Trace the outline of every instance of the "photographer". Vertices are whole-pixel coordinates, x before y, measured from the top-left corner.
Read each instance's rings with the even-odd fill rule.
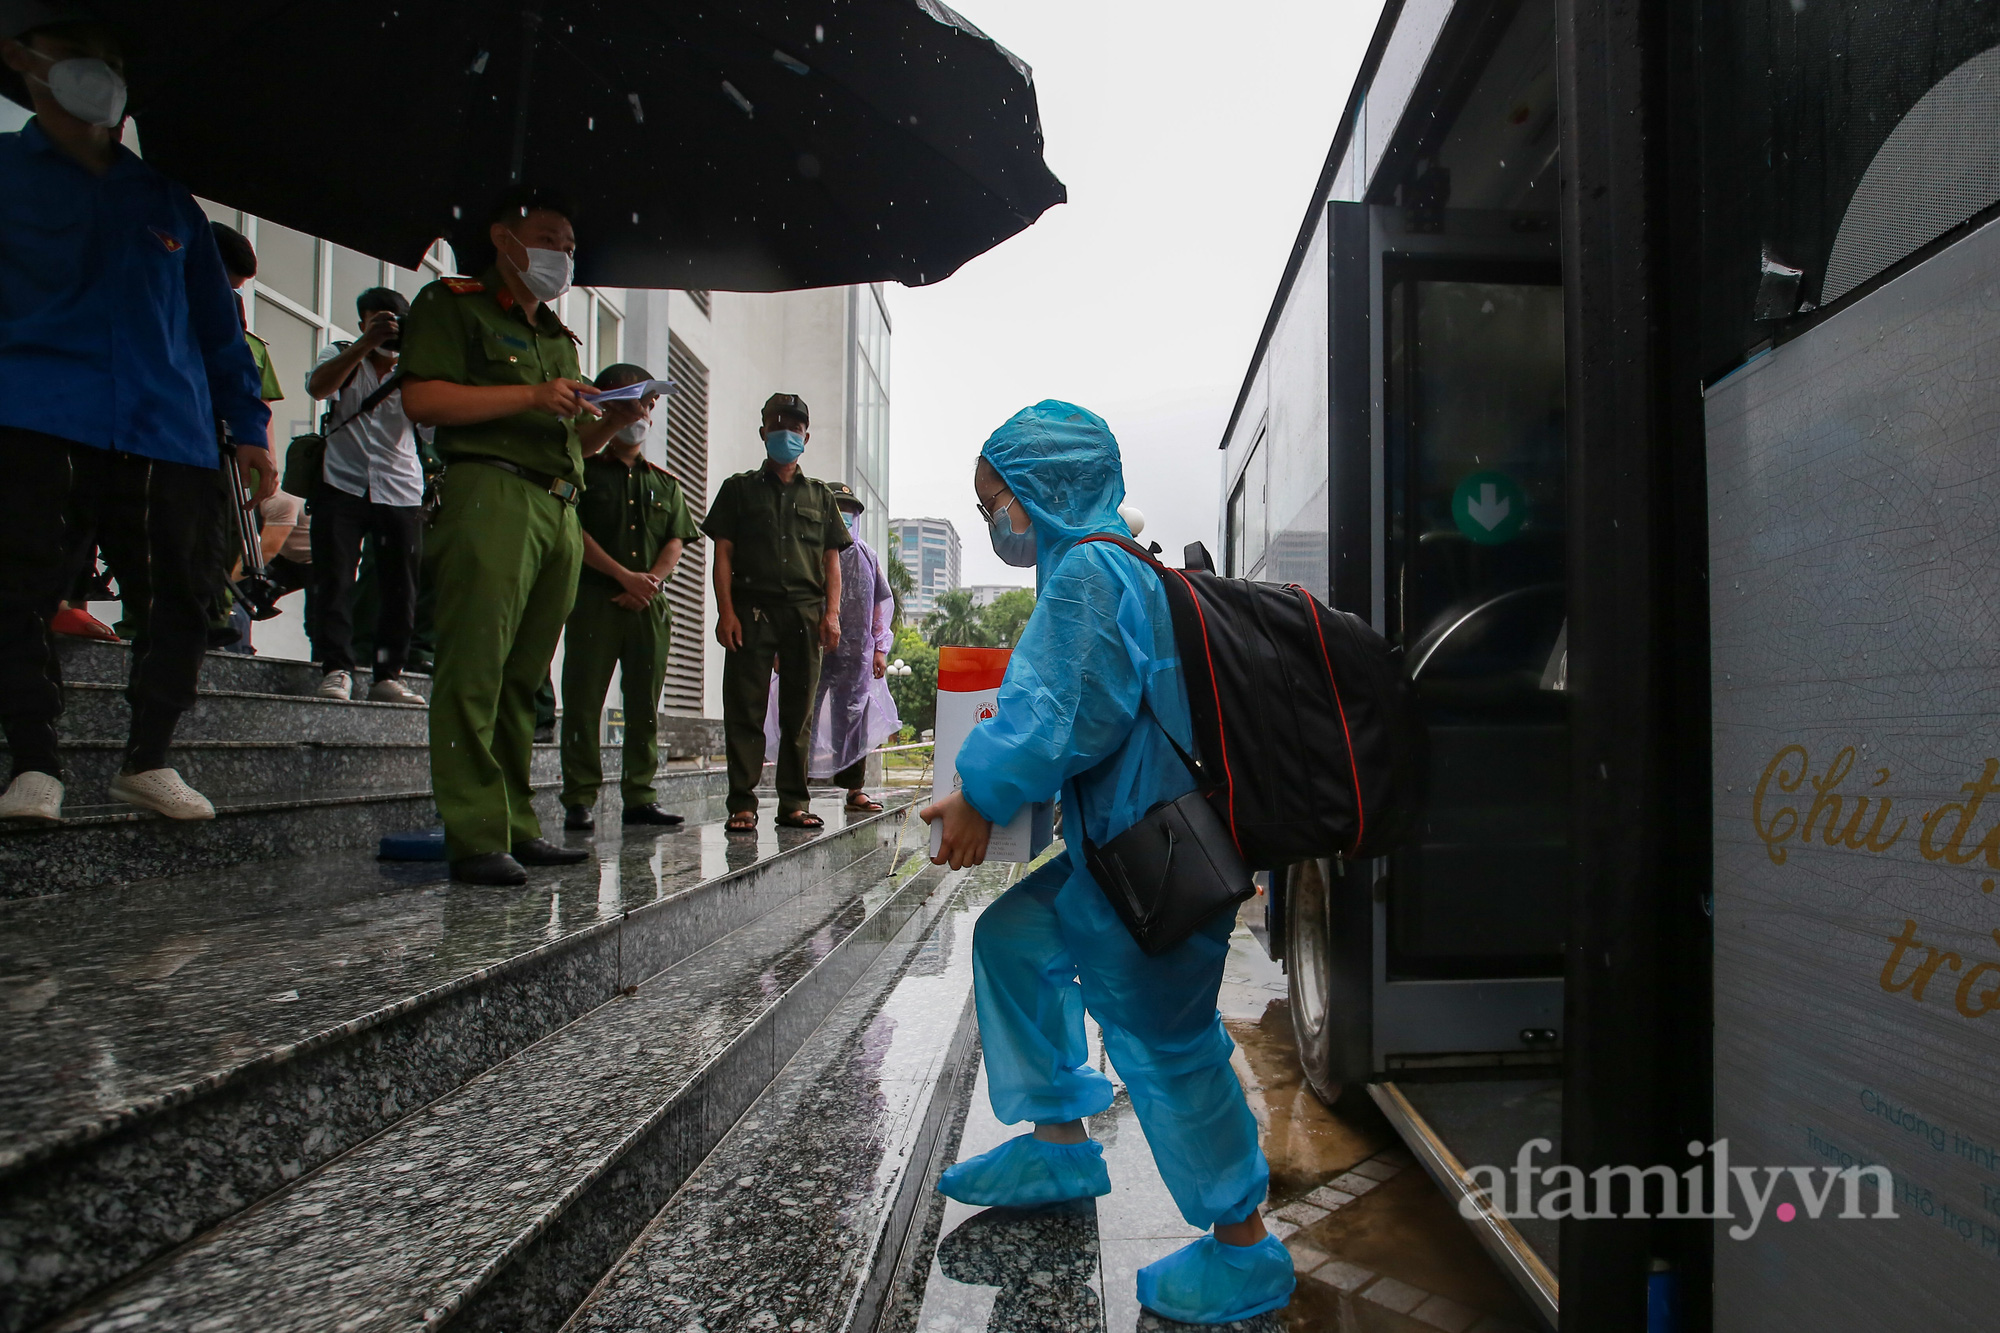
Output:
[[[398,680],[406,662],[414,624],[423,531],[423,477],[414,429],[403,409],[401,390],[394,385],[408,300],[391,289],[376,287],[360,293],[356,305],[361,335],[355,342],[328,346],[307,378],[307,390],[315,400],[332,400],[322,479],[311,499],[313,647],[324,674],[318,696],[346,700],[353,696],[353,615],[356,577],[364,538],[372,535],[378,599],[370,702],[423,703],[424,699]]]
[[[126,696],[133,716],[124,762],[109,786],[110,797],[177,819],[212,819],[215,809],[167,764],[178,717],[196,701],[214,564],[218,417],[231,428],[239,463],[257,472],[260,501],[278,480],[266,444],[269,416],[208,219],[184,188],[166,179],[119,143],[125,100],[121,50],[112,32],[52,4],[0,7],[0,90],[33,106],[35,117],[18,133],[0,134],[0,171],[8,205],[0,211],[0,473],[0,711],[14,769],[0,816],[57,821],[63,796],[56,724],[64,703],[48,621],[95,543],[117,570],[125,605],[149,608],[135,638]]]

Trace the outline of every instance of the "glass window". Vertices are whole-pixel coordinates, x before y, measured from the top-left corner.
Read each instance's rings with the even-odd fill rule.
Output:
[[[308,310],[318,311],[318,286],[317,243],[313,237],[267,221],[259,220],[255,240],[259,268],[257,280],[262,285],[278,292]]]
[[[853,485],[869,500],[871,514],[864,515],[863,536],[872,543],[879,543],[887,530],[878,526],[886,516],[889,466],[888,325],[878,286],[855,288],[855,345],[853,356],[854,439],[852,445]],[[871,512],[879,507],[884,518],[874,518]]]
[[[1258,577],[1265,552],[1265,535],[1268,521],[1266,475],[1268,465],[1265,434],[1261,429],[1228,501],[1225,563],[1230,577]]]
[[[291,437],[312,431],[316,412],[304,384],[320,344],[318,328],[269,301],[258,301],[255,308],[254,331],[266,341],[284,399],[272,405],[273,433],[281,449]]]
[[[600,300],[596,307],[596,368],[599,372],[620,360],[620,339],[622,319],[609,304]]]
[[[1225,566],[1224,574],[1229,577],[1242,577],[1244,566],[1244,528],[1246,520],[1246,497],[1245,480],[1239,479],[1230,496],[1228,503]]]
[[[238,211],[210,200],[198,198],[197,202],[211,221],[219,222],[237,229],[242,230],[242,221]]]
[[[359,331],[355,302],[360,292],[381,284],[381,264],[373,258],[337,245],[328,246],[332,257],[332,288],[331,307],[327,313],[331,321],[350,335]]]

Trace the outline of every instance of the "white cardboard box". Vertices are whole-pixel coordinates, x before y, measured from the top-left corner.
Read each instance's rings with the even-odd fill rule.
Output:
[[[939,684],[934,731],[933,802],[958,790],[961,784],[956,765],[958,751],[977,725],[996,715],[998,695],[1011,650],[947,646],[940,649]],[[1053,838],[1053,802],[1025,804],[1006,825],[994,825],[985,858],[989,862],[1029,862],[1041,853]],[[931,854],[936,855],[941,844],[942,823],[931,825]]]

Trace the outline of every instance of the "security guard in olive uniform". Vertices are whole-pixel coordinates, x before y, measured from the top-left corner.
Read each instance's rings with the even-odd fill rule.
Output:
[[[852,543],[830,489],[802,473],[797,461],[809,437],[808,405],[795,395],[779,393],[764,404],[760,429],[768,455],[764,466],[725,479],[701,527],[714,542],[714,587],[718,608],[717,639],[724,648],[723,699],[729,782],[727,832],[755,832],[757,801],[754,792],[764,763],[764,726],[774,656],[779,669],[778,825],[814,829],[824,823],[808,810],[807,767],[808,730],[823,650],[837,646],[840,634],[840,552]]]
[[[574,507],[581,493],[584,458],[643,415],[637,403],[610,404],[601,413],[585,396],[596,391],[580,379],[576,340],[549,304],[570,288],[575,242],[569,207],[547,191],[519,188],[501,200],[489,225],[496,261],[477,278],[446,278],[420,291],[403,326],[404,410],[413,421],[436,427],[435,447],[446,462],[439,507],[425,542],[425,567],[436,590],[436,653],[430,719],[432,778],[454,879],[483,884],[520,884],[527,865],[574,864],[590,854],[545,841],[530,801],[535,692],[543,680],[575,597],[583,548]]]
[[[602,781],[598,722],[613,671],[620,667],[625,721],[621,786],[624,824],[679,825],[683,817],[659,809],[653,779],[658,767],[657,712],[671,639],[672,613],[664,592],[686,543],[700,538],[678,481],[642,455],[648,422],[642,420],[619,431],[605,449],[584,462],[585,490],[576,510],[582,531],[584,564],[565,634],[561,751],[565,828],[584,831],[595,826],[592,813]],[[653,378],[637,365],[619,364],[604,369],[594,382],[609,391]],[[640,405],[650,415],[656,397],[648,395]]]

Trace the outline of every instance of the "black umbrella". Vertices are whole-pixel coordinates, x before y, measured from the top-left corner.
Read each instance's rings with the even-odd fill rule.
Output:
[[[870,281],[937,282],[1067,197],[1045,164],[1031,70],[938,0],[744,0],[734,3],[555,0],[532,6],[463,0],[174,0],[98,0],[90,6],[130,37],[131,106],[149,162],[201,195],[410,268],[437,236],[479,254],[491,200],[512,181],[551,186],[578,202],[579,282],[636,287],[779,290]]]

